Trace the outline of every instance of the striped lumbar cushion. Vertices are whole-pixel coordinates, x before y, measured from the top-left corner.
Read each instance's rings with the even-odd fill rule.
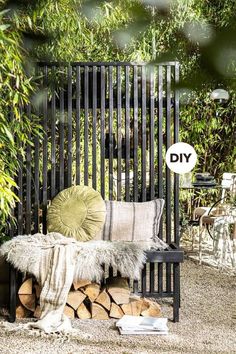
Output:
[[[156,241],[158,238],[160,219],[161,219],[164,203],[164,199],[157,199],[147,202],[137,202],[106,201],[106,220],[103,229],[95,238],[99,239],[115,241],[119,240],[132,241]]]

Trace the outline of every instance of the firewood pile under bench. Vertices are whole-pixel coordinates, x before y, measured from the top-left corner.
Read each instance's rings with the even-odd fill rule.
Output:
[[[105,320],[111,318],[120,319],[123,315],[146,316],[157,317],[161,316],[161,309],[159,304],[152,300],[135,295],[132,295],[127,278],[117,277],[110,277],[106,279],[106,285],[101,285],[85,280],[81,280],[73,284],[67,298],[67,302],[63,313],[72,319],[77,317],[81,319],[90,319]],[[31,317],[40,318],[41,312],[39,301],[41,289],[40,288],[33,278],[28,278],[21,285],[18,292],[18,304],[16,310],[16,317],[19,318]]]

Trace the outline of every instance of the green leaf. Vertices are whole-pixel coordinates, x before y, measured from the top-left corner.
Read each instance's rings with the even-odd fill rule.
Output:
[[[4,25],[0,25],[0,30],[3,31],[10,27],[10,25],[8,24],[2,24]]]
[[[10,11],[10,9],[4,9],[6,10],[2,10],[0,13],[0,17],[2,17],[2,16]]]
[[[6,133],[6,134],[10,141],[14,144],[14,140],[13,136],[6,126],[5,125],[4,129]]]

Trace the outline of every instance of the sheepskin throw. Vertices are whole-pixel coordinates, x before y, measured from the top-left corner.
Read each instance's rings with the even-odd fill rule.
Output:
[[[65,237],[57,233],[50,233],[46,235],[40,234],[16,237],[2,245],[1,252],[14,267],[24,273],[33,274],[42,287],[42,291],[40,297],[40,305],[42,313],[39,321],[28,324],[29,328],[38,328],[48,333],[55,332],[67,332],[71,331],[71,325],[69,319],[62,313],[66,302],[67,296],[73,281],[80,279],[88,279],[92,281],[100,282],[104,274],[103,265],[115,267],[123,276],[135,279],[139,278],[140,271],[145,261],[145,250],[155,247],[162,248],[168,247],[164,242],[159,244],[149,243],[115,242],[103,241],[99,241],[79,242],[73,239]]]
[[[126,241],[158,241],[159,227],[164,205],[164,199],[156,199],[148,202],[133,202],[111,201],[106,201],[106,220],[102,231],[101,231],[96,235],[95,239],[115,241],[121,240]]]

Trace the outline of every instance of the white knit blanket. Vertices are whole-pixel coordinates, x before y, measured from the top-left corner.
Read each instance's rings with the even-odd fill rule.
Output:
[[[40,305],[42,313],[39,321],[28,323],[28,328],[39,328],[47,333],[58,332],[68,333],[72,330],[70,321],[63,313],[64,307],[66,303],[67,296],[73,281],[80,279],[87,279],[93,281],[100,282],[104,275],[104,270],[103,265],[115,268],[124,276],[133,279],[138,279],[145,260],[145,251],[151,248],[163,249],[169,246],[160,240],[158,243],[144,243],[99,241],[79,242],[73,239],[65,237],[57,233],[50,233],[46,235],[41,234],[18,236],[7,242],[1,246],[1,253],[14,267],[22,272],[34,275],[37,280],[42,287],[42,291],[40,297]]]

